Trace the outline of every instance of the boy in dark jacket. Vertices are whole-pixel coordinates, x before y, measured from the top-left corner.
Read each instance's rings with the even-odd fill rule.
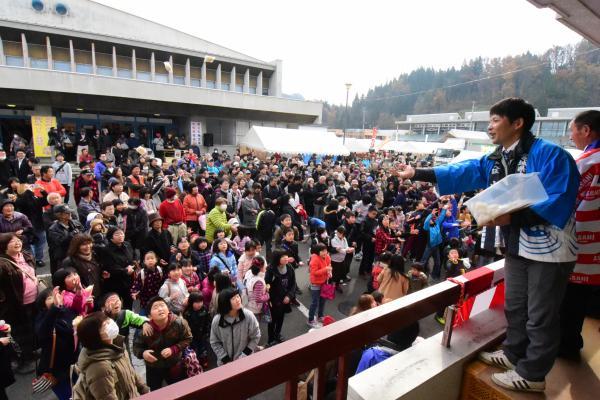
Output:
[[[264,210],[260,212],[257,217],[256,223],[256,227],[258,232],[258,237],[260,241],[266,248],[266,255],[269,260],[271,256],[272,241],[275,227],[276,217],[275,213],[272,209],[272,200],[266,197],[263,201],[263,206]]]
[[[362,276],[370,274],[375,255],[375,232],[378,226],[377,217],[377,209],[375,206],[371,205],[368,210],[366,218],[361,224],[360,233],[363,242],[362,249],[362,254],[363,252],[361,263],[359,269],[359,275]]]

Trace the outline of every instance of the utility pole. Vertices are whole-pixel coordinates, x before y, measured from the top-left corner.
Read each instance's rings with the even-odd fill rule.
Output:
[[[474,117],[475,101],[472,101],[472,105],[471,118],[471,131],[474,131],[474,120],[473,122]]]
[[[346,83],[345,85],[347,90],[346,101],[345,111],[344,120],[343,139],[343,143],[345,146],[346,132],[348,121],[348,107],[349,91],[352,85],[351,83]]]
[[[362,129],[364,133],[365,127],[365,120],[366,112],[366,108],[364,105],[362,110],[363,112],[362,118],[363,116],[362,121]]]

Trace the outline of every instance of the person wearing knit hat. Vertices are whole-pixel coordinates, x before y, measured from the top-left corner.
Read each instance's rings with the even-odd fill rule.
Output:
[[[176,189],[169,187],[165,189],[166,199],[159,205],[159,213],[163,220],[163,228],[169,231],[172,237],[173,245],[181,237],[187,236],[187,225],[185,224],[186,214],[183,205],[176,195]]]

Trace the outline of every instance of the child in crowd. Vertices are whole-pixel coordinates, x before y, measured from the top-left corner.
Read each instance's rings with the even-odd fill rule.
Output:
[[[132,299],[139,299],[141,308],[140,313],[144,316],[147,303],[150,298],[158,295],[159,290],[163,284],[165,279],[162,269],[158,264],[158,256],[152,251],[150,251],[145,254],[142,268],[134,280],[131,290]]]
[[[215,275],[220,272],[218,267],[212,267],[207,274],[202,283],[202,287],[201,291],[203,296],[205,306],[206,305],[210,305],[214,289],[215,289]]]
[[[173,263],[168,266],[168,278],[159,290],[159,296],[163,298],[168,306],[170,311],[176,315],[180,315],[186,304],[189,293],[185,281],[181,278],[182,274],[182,270],[180,264]]]
[[[376,290],[371,293],[371,294],[378,305],[382,305],[384,302],[384,298],[383,293],[377,290]]]
[[[243,281],[245,276],[247,272],[250,268],[252,264],[254,257],[258,254],[257,249],[257,243],[251,240],[247,242],[244,246],[244,253],[240,257],[238,261],[238,280]]]
[[[199,292],[201,289],[201,282],[199,277],[194,270],[195,269],[192,263],[191,259],[184,258],[179,261],[179,265],[181,266],[182,270],[182,278],[185,283],[189,293],[194,292]]]
[[[330,244],[331,258],[331,264],[333,269],[332,274],[332,280],[336,285],[336,290],[343,294],[343,290],[341,286],[345,279],[346,275],[345,263],[348,254],[352,254],[355,248],[349,247],[348,242],[345,236],[346,230],[343,226],[338,226],[335,232],[335,236],[331,240]]]
[[[62,268],[55,272],[53,276],[53,283],[55,287],[57,286],[60,288],[63,299],[63,306],[67,308],[71,309],[81,316],[84,316],[93,311],[94,306],[92,293],[93,289],[93,284],[84,289],[81,284],[80,278],[76,270],[72,268]]]
[[[409,271],[409,289],[408,294],[418,291],[428,286],[428,279],[427,275],[423,272],[424,268],[423,264],[418,262],[414,262],[411,267]]]
[[[187,304],[183,313],[183,317],[187,321],[192,333],[193,338],[191,346],[196,353],[202,367],[206,369],[208,366],[208,355],[207,351],[208,347],[208,340],[210,333],[210,316],[201,293],[197,292],[191,292]]]
[[[210,260],[212,256],[209,245],[208,240],[204,237],[199,237],[194,240],[192,247],[197,253],[199,260],[198,271],[204,276],[209,272],[209,268]]]
[[[381,272],[384,268],[389,267],[392,257],[392,253],[387,251],[381,253],[377,262],[373,266],[369,282],[367,284],[367,291],[370,292],[379,289],[379,283],[377,278]]]
[[[243,226],[239,226],[236,234],[232,241],[234,245],[234,251],[239,258],[245,251],[246,244],[250,242],[251,239],[248,233],[248,229],[244,228]]]
[[[298,244],[295,239],[295,232],[293,228],[289,227],[282,228],[282,235],[281,248],[288,252],[289,259],[289,263],[295,269],[304,265],[302,260],[299,255],[299,251]]]
[[[448,253],[448,259],[445,264],[446,276],[448,278],[454,277],[465,274],[466,270],[463,260],[459,258],[459,251],[456,249],[450,249]]]

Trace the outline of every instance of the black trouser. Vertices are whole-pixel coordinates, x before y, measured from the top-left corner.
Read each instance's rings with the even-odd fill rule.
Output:
[[[588,285],[569,283],[567,286],[564,298],[561,307],[560,321],[561,329],[561,336],[560,353],[577,353],[583,348],[584,342],[581,333],[584,320],[594,293],[596,291],[600,290],[600,287]]]
[[[169,385],[179,381],[183,377],[175,378],[171,377],[170,368],[157,368],[149,366],[146,362],[146,382],[152,392],[161,388],[164,380]]]
[[[359,269],[359,274],[365,273],[370,274],[372,269],[372,265],[374,261],[375,253],[375,244],[371,241],[366,241],[363,243],[362,254],[362,258]]]
[[[8,321],[11,325],[12,335],[14,339],[20,347],[22,352],[22,358],[28,360],[32,358],[33,352],[37,347],[34,331],[34,321],[36,312],[35,303],[31,303],[23,306],[20,310],[19,316],[13,321]]]
[[[65,189],[66,190],[66,194],[64,198],[64,204],[66,204],[68,205],[70,197],[70,189],[71,189],[70,185],[62,184],[62,185]]]
[[[354,253],[350,253],[346,254],[344,262],[344,279],[345,277],[345,276],[349,276],[351,263],[352,263],[355,252]]]
[[[332,271],[332,281],[336,283],[340,283],[345,277],[346,276],[345,265],[345,260],[341,262],[339,262],[331,261]]]
[[[272,321],[268,325],[268,343],[271,343],[275,341],[279,340],[284,321],[285,313],[285,306],[283,304],[272,306],[271,311],[271,315]]]

